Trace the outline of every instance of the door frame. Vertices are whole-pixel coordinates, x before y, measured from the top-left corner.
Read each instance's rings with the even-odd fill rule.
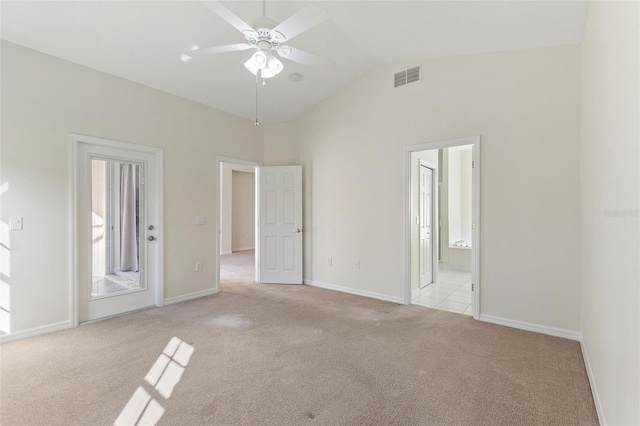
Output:
[[[80,143],[102,147],[120,149],[145,153],[153,155],[156,169],[154,186],[156,202],[154,206],[147,206],[147,210],[153,210],[157,219],[157,226],[155,233],[160,242],[155,262],[150,267],[154,269],[157,277],[155,284],[155,304],[159,307],[164,305],[164,280],[163,207],[163,149],[154,147],[77,134],[71,134],[71,189],[70,242],[72,254],[69,267],[71,276],[70,297],[69,303],[72,328],[79,325],[79,305],[78,290],[79,282],[78,269],[79,261],[78,220],[79,194],[78,147]],[[147,284],[151,287],[151,283]]]
[[[405,235],[405,250],[404,254],[405,264],[405,279],[404,304],[408,306],[411,302],[411,238],[412,210],[411,210],[413,191],[411,180],[411,152],[433,150],[464,145],[472,145],[472,159],[474,166],[472,173],[472,218],[474,225],[472,229],[472,282],[474,286],[474,293],[472,297],[474,319],[479,319],[480,313],[480,291],[481,287],[480,278],[480,144],[481,140],[480,135],[471,136],[437,141],[405,147],[405,211],[404,215]]]
[[[221,173],[221,163],[227,163],[236,165],[253,167],[257,169],[263,165],[262,163],[221,156],[216,156],[216,178],[218,182],[215,186],[215,210],[218,214],[215,225],[216,244],[215,269],[215,274],[214,293],[220,293],[220,267],[221,245],[222,240],[221,233],[222,232],[221,223],[222,194],[221,187],[222,183],[220,179]],[[255,228],[256,236],[259,231],[258,224],[257,202],[255,214],[256,226]],[[255,197],[258,198],[257,185],[254,188]],[[257,179],[257,171],[255,174]],[[258,267],[255,265],[254,269]]]
[[[432,260],[431,258],[432,266],[432,283],[437,281],[439,269],[438,258],[439,260],[439,251],[440,237],[438,227],[437,225],[439,220],[438,199],[439,188],[437,183],[439,170],[437,167],[425,160],[419,159],[419,167],[426,167],[432,171],[432,201],[430,207],[432,211]],[[420,274],[418,274],[418,287],[422,289],[420,282]],[[417,203],[420,209],[421,204]],[[420,171],[418,168],[418,174]]]

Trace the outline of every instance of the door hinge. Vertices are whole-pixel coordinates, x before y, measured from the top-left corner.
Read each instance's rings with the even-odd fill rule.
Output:
[[[471,290],[473,293],[474,289],[474,283],[471,283]]]
[[[475,222],[472,222],[471,226],[472,230],[475,229]]]
[[[473,159],[472,164],[472,168],[475,168],[475,162]]]

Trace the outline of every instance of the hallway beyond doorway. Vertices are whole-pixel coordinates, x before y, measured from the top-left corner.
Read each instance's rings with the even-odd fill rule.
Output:
[[[245,250],[243,251],[238,251],[220,256],[220,279],[221,291],[226,290],[228,285],[241,284],[255,284],[255,250]]]

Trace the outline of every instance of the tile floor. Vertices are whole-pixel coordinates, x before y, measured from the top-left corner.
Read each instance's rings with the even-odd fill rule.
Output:
[[[471,274],[467,272],[453,271],[452,270],[440,269],[438,276],[438,282],[426,286],[419,291],[412,295],[412,303],[423,306],[472,316],[473,314],[471,303],[472,294],[471,289]]]

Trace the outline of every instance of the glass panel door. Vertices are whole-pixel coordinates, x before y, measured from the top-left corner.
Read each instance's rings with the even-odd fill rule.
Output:
[[[140,238],[144,223],[144,187],[141,183],[144,164],[93,157],[91,161],[91,278],[89,300],[93,300],[146,289],[144,269],[145,245]]]

